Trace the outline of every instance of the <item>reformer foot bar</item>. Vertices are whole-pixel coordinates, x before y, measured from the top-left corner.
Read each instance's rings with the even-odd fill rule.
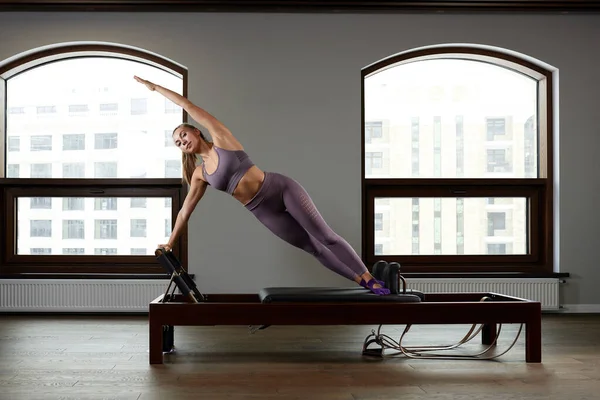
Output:
[[[258,294],[202,294],[173,253],[160,248],[155,251],[156,258],[171,277],[166,292],[149,303],[149,364],[162,364],[164,354],[174,352],[174,326],[247,325],[251,334],[274,325],[379,325],[364,341],[362,354],[366,356],[385,357],[387,349],[398,355],[419,359],[459,359],[490,360],[506,354],[515,344],[525,325],[525,359],[527,363],[541,363],[541,302],[495,293],[425,293],[407,288],[407,281],[400,273],[400,264],[378,261],[371,270],[375,278],[383,281],[392,294],[380,297],[361,287],[269,287],[261,289]],[[411,326],[421,325],[472,324],[471,330],[456,344],[436,346],[405,346],[403,342]],[[508,324],[521,324],[513,341],[505,351],[494,352],[503,323]],[[476,337],[480,333],[484,349],[475,354],[448,353]],[[398,341],[382,333],[381,328],[385,325],[407,325]],[[181,293],[174,293],[177,287]]]

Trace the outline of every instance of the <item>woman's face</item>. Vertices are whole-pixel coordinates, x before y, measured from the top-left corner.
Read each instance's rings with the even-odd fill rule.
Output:
[[[173,139],[175,144],[182,152],[187,153],[193,154],[199,152],[201,141],[199,133],[196,129],[192,129],[187,127],[182,127],[175,130],[173,134]]]

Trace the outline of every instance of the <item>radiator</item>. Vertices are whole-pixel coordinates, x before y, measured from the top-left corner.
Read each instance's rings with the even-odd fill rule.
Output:
[[[74,279],[56,280],[41,280],[29,279],[23,280],[7,279],[0,281],[0,312],[124,312],[128,313],[137,312],[148,313],[148,304],[167,289],[169,280],[78,280]]]
[[[514,278],[496,279],[474,278],[421,279],[415,278],[406,280],[409,288],[421,291],[425,293],[430,292],[493,292],[517,297],[540,302],[543,310],[557,310],[560,308],[559,297],[559,292],[560,280],[553,278],[522,279]]]
[[[15,280],[0,280],[0,312],[138,312],[143,313],[148,312],[148,303],[164,292],[168,285],[168,280],[32,280]],[[555,279],[409,279],[407,281],[409,288],[426,292],[495,292],[542,302],[543,310],[559,310],[559,280]]]

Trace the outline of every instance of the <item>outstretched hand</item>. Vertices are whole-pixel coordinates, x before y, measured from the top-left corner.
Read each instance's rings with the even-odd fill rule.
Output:
[[[147,80],[145,80],[137,76],[134,76],[134,79],[138,82],[144,84],[149,90],[154,91],[156,87],[157,86],[153,83]]]

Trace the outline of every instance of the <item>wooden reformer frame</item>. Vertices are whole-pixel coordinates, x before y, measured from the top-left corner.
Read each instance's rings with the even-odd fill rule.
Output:
[[[541,302],[495,293],[425,293],[421,302],[350,302],[346,301],[308,302],[284,301],[262,303],[259,294],[201,294],[172,254],[157,248],[156,254],[159,261],[171,273],[171,282],[165,293],[152,300],[149,305],[149,364],[163,364],[163,354],[172,351],[174,347],[174,326],[196,326],[241,325],[266,327],[270,325],[407,325],[407,330],[411,325],[454,324],[481,324],[481,343],[492,348],[496,343],[499,331],[497,324],[510,323],[519,323],[525,326],[525,359],[527,363],[540,363],[542,358],[541,323]],[[413,358],[453,358],[441,356],[423,356],[430,349],[444,350],[458,346],[436,347],[421,347],[420,352],[400,345],[394,346],[384,345],[383,335],[373,333],[374,339],[364,342],[363,355],[382,355],[384,347],[392,347]],[[375,342],[383,347],[375,351],[367,349],[369,342]],[[169,293],[172,282],[181,290],[181,294]],[[470,357],[489,359],[494,357]]]

